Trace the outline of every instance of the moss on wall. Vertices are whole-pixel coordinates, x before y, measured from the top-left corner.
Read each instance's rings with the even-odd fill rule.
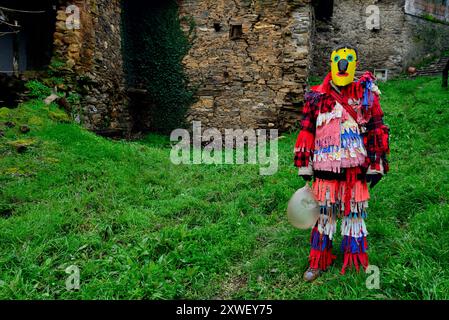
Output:
[[[151,131],[168,132],[183,125],[186,112],[193,98],[193,94],[187,87],[187,80],[183,69],[182,60],[190,48],[188,37],[181,29],[177,2],[173,0],[157,1],[153,0],[144,2],[130,1],[123,1],[123,41],[125,70],[128,87],[147,90],[145,96],[132,100],[134,117],[142,116]]]

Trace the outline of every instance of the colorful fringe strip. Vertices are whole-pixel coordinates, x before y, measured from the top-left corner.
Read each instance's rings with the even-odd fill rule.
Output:
[[[368,247],[366,238],[368,234],[364,218],[368,217],[366,211],[369,197],[368,188],[365,181],[357,180],[358,170],[354,169],[347,174],[346,181],[315,179],[313,186],[313,191],[316,199],[320,205],[320,214],[316,226],[313,228],[311,238],[311,249],[309,259],[310,267],[318,269],[325,270],[331,265],[335,258],[332,254],[332,242],[333,236],[336,230],[337,221],[337,217],[342,211],[344,215],[341,226],[341,233],[343,237],[341,249],[344,254],[344,261],[341,273],[344,274],[347,268],[355,267],[359,271],[361,265],[365,270],[368,266],[368,256],[366,252]],[[349,204],[345,201],[349,200]]]
[[[294,151],[297,152],[310,151],[314,149],[314,135],[306,130],[301,130],[297,138]]]
[[[315,198],[320,205],[324,205],[328,207],[334,204],[338,205],[340,210],[347,216],[351,213],[356,213],[363,214],[368,206],[369,194],[368,187],[365,181],[357,180],[358,170],[353,170],[347,169],[349,173],[346,181],[316,179],[313,184],[313,191]]]
[[[361,265],[365,271],[369,264],[367,251],[368,247],[366,236],[360,237],[344,236],[341,246],[341,250],[344,254],[343,266],[340,274],[345,274],[347,267],[351,268],[353,264],[357,271],[359,271],[359,265]]]
[[[332,254],[332,240],[326,235],[320,234],[317,227],[312,229],[311,240],[311,249],[310,253],[309,258],[310,267],[316,269],[326,270],[333,262],[336,258],[336,256]]]
[[[319,114],[316,121],[316,126],[319,127],[323,125],[324,123],[329,124],[331,120],[338,119],[342,118],[343,112],[343,108],[342,106],[337,104],[333,109],[331,112],[319,113]]]
[[[368,111],[368,108],[373,104],[374,98],[372,93],[373,85],[373,81],[370,79],[366,79],[364,83],[365,85],[364,93],[363,96],[363,100],[362,104],[366,111]]]
[[[337,103],[333,111],[325,113],[320,113],[317,120],[317,124],[315,142],[315,146],[313,154],[313,166],[315,170],[330,171],[339,173],[342,168],[349,168],[364,165],[367,154],[365,147],[364,142],[357,124],[353,118]]]
[[[318,232],[327,236],[331,240],[333,239],[333,235],[336,233],[337,223],[337,219],[336,221],[337,216],[336,214],[337,210],[331,212],[330,207],[329,210],[324,206],[323,205],[320,209],[321,213],[318,219],[317,224]]]

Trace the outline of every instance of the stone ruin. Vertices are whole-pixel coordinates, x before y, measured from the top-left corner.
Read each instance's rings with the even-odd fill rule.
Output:
[[[421,6],[411,1],[323,0],[179,0],[179,15],[191,17],[195,22],[195,34],[190,51],[183,60],[185,70],[191,82],[198,85],[197,102],[190,107],[187,117],[187,121],[200,120],[204,127],[227,128],[276,128],[282,131],[294,128],[300,117],[304,94],[310,75],[324,76],[328,69],[328,55],[335,44],[348,40],[359,46],[362,68],[373,71],[377,69],[388,70],[390,75],[399,74],[410,64],[422,57],[429,48],[429,41],[443,48],[448,44],[448,25],[426,20],[406,12],[416,7],[422,12],[437,8],[441,18],[442,8]],[[44,10],[52,15],[53,30],[46,32],[51,34],[52,59],[64,62],[64,67],[84,89],[81,106],[80,116],[85,127],[102,135],[115,136],[126,136],[133,128],[133,119],[129,112],[129,89],[126,84],[123,67],[121,0],[76,0],[14,1],[0,0],[0,7],[27,8],[39,8],[39,2]],[[380,25],[367,31],[366,21],[370,13],[365,11],[368,5],[376,4],[381,12]],[[20,72],[33,66],[18,63],[31,60],[17,48],[12,55],[12,72]],[[67,29],[67,18],[74,13],[72,5],[80,10],[80,28]],[[0,61],[11,59],[2,48]],[[0,38],[0,45],[6,48],[7,40]],[[43,53],[41,65],[49,53]]]
[[[121,27],[121,8],[119,0],[73,0],[63,2],[58,6],[56,28],[54,35],[54,56],[59,60],[65,62],[66,66],[82,77],[83,85],[86,93],[83,97],[81,117],[84,117],[83,122],[87,128],[103,135],[110,136],[124,135],[131,130],[132,122],[128,110],[128,99],[123,67]],[[80,29],[67,30],[66,23],[66,18],[75,12],[67,9],[68,5],[74,5],[80,9]]]
[[[13,58],[9,68],[4,74],[15,74],[19,75],[35,68],[39,69],[52,60],[63,63],[62,72],[78,83],[85,93],[82,98],[82,109],[78,111],[85,127],[100,134],[114,136],[123,135],[130,131],[132,121],[129,116],[127,108],[128,103],[122,63],[121,42],[121,13],[119,0],[41,0],[37,1],[15,0],[0,0],[0,9],[4,8],[1,12],[13,22],[16,18],[20,24],[34,18],[34,24],[29,28],[25,25],[18,34],[22,34],[25,40],[11,50]],[[42,33],[41,26],[52,22],[52,28],[46,31],[50,37],[49,42],[43,39],[36,43],[28,41],[36,37],[33,28],[37,29],[37,34]],[[41,54],[42,47],[47,47],[49,43],[51,47],[51,54],[43,57],[40,65],[27,65],[31,57]],[[8,39],[13,43],[17,41],[17,34],[12,34],[10,38],[3,38],[2,47],[8,47]],[[0,60],[9,58],[6,51],[2,49]],[[69,29],[67,23],[69,17],[73,17]],[[76,19],[78,11],[80,19]],[[21,54],[27,50],[29,54]]]
[[[356,1],[338,0],[320,0],[321,3],[326,3],[328,7],[333,8],[325,15],[316,15],[316,26],[313,41],[314,46],[313,55],[312,73],[321,76],[327,72],[328,54],[332,48],[341,43],[349,42],[356,44],[360,52],[360,70],[381,70],[387,72],[388,77],[398,75],[409,67],[419,62],[428,54],[440,55],[445,49],[449,48],[449,1],[441,0],[360,0]],[[372,26],[368,26],[374,21],[370,16],[376,12],[368,6],[375,5],[379,11],[379,20]],[[445,11],[448,13],[445,21],[440,13]],[[435,16],[435,20],[429,18]]]
[[[189,120],[201,120],[205,126],[220,128],[276,128],[284,130],[292,127],[299,118],[310,65],[311,36],[313,16],[309,1],[300,0],[292,1],[252,1],[248,0],[236,1],[202,1],[188,0],[182,2],[181,15],[192,15],[196,24],[196,39],[189,53],[184,60],[185,67],[191,80],[201,84],[197,93],[199,100],[192,106],[188,116]]]

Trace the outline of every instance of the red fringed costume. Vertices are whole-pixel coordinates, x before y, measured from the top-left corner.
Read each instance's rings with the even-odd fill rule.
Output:
[[[306,95],[301,128],[295,147],[295,164],[299,169],[299,176],[314,176],[313,191],[320,206],[321,214],[311,234],[311,250],[309,258],[311,268],[325,270],[331,265],[335,257],[332,253],[332,242],[336,227],[338,217],[342,218],[341,233],[343,237],[341,247],[344,254],[342,273],[353,264],[358,271],[360,266],[366,269],[368,265],[366,219],[369,196],[366,177],[371,174],[386,174],[389,169],[386,156],[389,152],[389,130],[383,121],[383,112],[379,103],[379,93],[371,73],[366,72],[359,80],[343,87],[337,87],[332,84],[332,73],[328,74],[321,85],[313,87]]]

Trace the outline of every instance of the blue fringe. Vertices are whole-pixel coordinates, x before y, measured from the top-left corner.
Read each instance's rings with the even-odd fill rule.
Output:
[[[361,134],[359,134],[355,132],[350,129],[346,130],[345,130],[343,134],[341,134],[341,147],[346,149],[349,145],[353,146],[355,141],[358,148],[359,147],[363,145],[363,141],[360,135]]]
[[[311,245],[313,249],[319,249],[319,242],[320,236],[319,232],[314,230],[312,234],[311,241]]]
[[[359,243],[358,243],[356,238],[352,237],[351,236],[350,246],[351,252],[354,253],[359,253]]]
[[[332,247],[332,241],[330,240],[328,235],[323,235],[321,239],[321,246],[320,243],[320,233],[317,231],[313,231],[311,239],[311,247],[316,250],[324,251],[327,249]]]
[[[327,248],[328,240],[329,242],[329,237],[326,235],[325,234],[322,238],[322,241],[320,250],[323,251]]]
[[[337,146],[327,146],[329,147],[322,148],[318,150],[316,150],[315,149],[314,154],[325,153],[331,153],[335,151],[338,151],[339,149],[339,147]]]
[[[365,253],[366,251],[364,240],[364,237],[359,237],[359,238],[347,236],[344,236],[344,237],[341,244],[341,250],[344,254],[346,252],[349,247],[351,253],[353,254],[360,253]]]
[[[368,215],[369,214],[365,211],[360,212],[362,213],[356,212],[350,212],[348,215],[349,218],[358,218],[367,219]]]
[[[367,80],[365,83],[365,88],[363,97],[363,101],[362,106],[364,106],[366,111],[367,111],[369,107],[372,103],[374,99],[372,95],[372,86],[373,84],[371,80]]]
[[[356,132],[355,132],[350,129],[344,131],[340,136],[341,137],[341,141],[340,146],[330,146],[324,147],[314,151],[314,154],[318,155],[319,154],[325,154],[330,153],[337,152],[342,148],[346,149],[350,146],[362,147],[364,144],[361,135]]]

